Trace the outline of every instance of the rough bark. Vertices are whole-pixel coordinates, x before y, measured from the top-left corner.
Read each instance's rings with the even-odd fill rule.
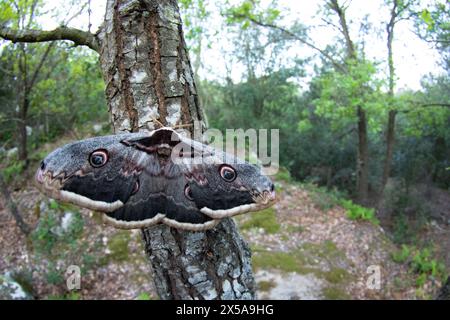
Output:
[[[153,130],[160,124],[173,127],[181,126],[193,129],[193,121],[204,121],[198,101],[193,75],[184,40],[178,6],[175,0],[155,1],[145,0],[108,0],[103,30],[99,33],[100,47],[100,59],[106,86],[106,95],[115,132],[126,131]],[[250,250],[237,231],[234,222],[230,219],[225,219],[213,230],[205,232],[184,232],[164,226],[151,227],[142,231],[146,251],[153,269],[155,285],[161,299],[255,299],[255,287],[251,269]],[[204,124],[198,130],[203,131]]]
[[[29,225],[25,223],[17,207],[10,194],[7,186],[5,182],[1,173],[0,174],[0,193],[1,193],[4,200],[6,206],[15,220],[17,225],[22,232],[26,235],[30,234],[31,229]]]
[[[253,279],[250,261],[250,251],[246,243],[239,234],[232,219],[226,219],[215,228],[206,232],[184,232],[164,226],[143,230],[143,234],[146,250],[154,270],[154,279],[157,291],[161,299],[254,299],[255,284]]]

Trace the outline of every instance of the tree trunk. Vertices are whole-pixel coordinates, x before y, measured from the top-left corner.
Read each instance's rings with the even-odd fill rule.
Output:
[[[388,123],[386,135],[386,148],[385,159],[383,169],[381,187],[379,193],[380,201],[383,196],[384,190],[390,175],[395,139],[395,128],[396,114],[397,114],[396,110],[390,110],[388,116]]]
[[[108,0],[104,26],[99,34],[100,48],[100,59],[106,86],[106,95],[115,132],[128,131],[151,130],[157,128],[159,123],[165,126],[175,127],[181,125],[188,127],[193,131],[193,122],[198,121],[202,124],[197,131],[204,131],[204,119],[198,100],[193,75],[184,40],[180,15],[176,0]],[[251,267],[251,255],[248,247],[238,232],[232,219],[225,219],[215,229],[205,232],[191,232],[181,231],[164,226],[159,226],[143,229],[142,233],[146,251],[153,269],[155,285],[161,299],[255,299],[255,287]]]
[[[18,117],[19,118],[17,130],[18,130],[18,160],[23,161],[26,167],[28,164],[27,140],[27,132],[26,128],[27,124],[27,118],[29,106],[29,101],[27,89],[23,89],[21,102],[19,106]]]
[[[357,107],[358,129],[358,146],[357,153],[356,176],[357,179],[356,184],[356,197],[358,202],[364,204],[368,203],[367,202],[369,181],[368,182],[369,170],[368,137],[367,128],[366,111],[360,106]],[[345,13],[345,8],[341,6],[337,0],[330,0],[328,3],[329,8],[337,14],[341,28],[341,32],[343,35],[345,40],[346,56],[346,64],[351,63],[358,59],[356,49],[350,35]]]
[[[397,111],[393,109],[395,79],[395,72],[393,56],[393,48],[394,30],[398,14],[397,10],[398,6],[398,1],[394,0],[392,4],[391,15],[389,23],[386,25],[387,37],[388,60],[389,78],[389,89],[388,93],[389,99],[389,103],[391,108],[388,114],[388,121],[386,133],[386,147],[385,158],[383,168],[382,179],[378,197],[378,204],[382,200],[385,187],[389,178],[390,174],[392,160],[395,140],[395,124]]]
[[[367,121],[365,111],[359,106],[357,110],[358,120],[358,141],[357,164],[357,199],[359,203],[365,204],[367,200],[368,192],[368,151],[367,128]]]

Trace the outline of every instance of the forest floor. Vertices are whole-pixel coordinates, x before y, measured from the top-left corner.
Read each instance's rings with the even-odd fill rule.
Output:
[[[235,219],[253,252],[253,262],[258,289],[258,298],[263,299],[428,299],[433,297],[440,285],[439,280],[427,275],[418,286],[418,276],[408,261],[394,262],[393,257],[399,250],[380,226],[367,221],[349,219],[345,210],[337,205],[324,209],[317,204],[317,197],[300,185],[279,181],[277,185],[279,201],[272,207],[261,212],[240,216]],[[24,219],[37,230],[31,237],[25,237],[20,231],[11,216],[0,201],[0,280],[17,282],[33,297],[43,299],[156,299],[148,263],[143,248],[139,230],[128,231],[118,230],[102,224],[97,213],[81,210],[82,232],[73,237],[63,236],[68,220],[74,219],[76,213],[72,207],[56,207],[31,185],[13,193]],[[70,263],[82,265],[81,290],[67,293],[64,271]],[[430,229],[436,242],[450,238],[450,227],[442,225],[434,232]],[[51,220],[46,213],[49,209],[59,211]]]

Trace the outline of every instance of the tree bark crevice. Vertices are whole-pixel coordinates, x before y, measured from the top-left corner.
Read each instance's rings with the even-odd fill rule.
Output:
[[[167,125],[167,111],[166,100],[164,92],[163,72],[161,64],[163,56],[161,54],[161,45],[160,36],[158,30],[158,18],[157,7],[150,10],[149,21],[148,26],[151,45],[149,53],[149,57],[152,65],[152,73],[154,81],[154,87],[158,103],[159,118],[158,120],[162,125]],[[167,58],[167,56],[163,57]]]
[[[116,37],[116,62],[118,67],[118,71],[120,80],[119,93],[120,91],[123,100],[123,104],[128,114],[128,119],[131,133],[138,131],[138,115],[137,111],[134,106],[134,100],[133,95],[131,91],[129,78],[130,76],[130,72],[125,63],[124,46],[122,34],[123,32],[122,27],[122,23],[120,15],[119,8],[121,1],[117,1],[114,10],[113,18],[114,24],[113,26]]]

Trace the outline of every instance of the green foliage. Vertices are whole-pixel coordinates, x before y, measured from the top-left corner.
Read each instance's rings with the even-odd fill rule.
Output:
[[[63,276],[63,271],[58,269],[54,264],[55,263],[49,263],[48,269],[45,274],[46,278],[48,284],[53,285],[60,285],[64,283],[65,281],[64,274]]]
[[[399,263],[405,263],[412,253],[412,247],[411,247],[407,245],[402,245],[400,250],[396,252],[392,253],[392,258],[394,262]]]
[[[69,207],[66,205],[61,205],[52,199],[49,204],[49,210],[42,214],[40,217],[38,225],[31,235],[34,248],[39,254],[52,255],[56,245],[57,246],[68,246],[72,247],[76,246],[78,240],[82,232],[84,223],[80,213],[71,207],[73,211],[64,211]],[[68,225],[62,225],[61,214],[63,211],[68,220],[70,220]]]
[[[313,183],[306,183],[302,185],[309,193],[309,195],[314,204],[322,211],[327,211],[340,204],[341,199],[344,195],[336,189],[331,190],[327,190],[327,188],[318,186]]]
[[[435,24],[435,20],[433,19],[431,14],[429,10],[428,9],[424,9],[420,14],[420,17],[427,26],[427,31],[430,31],[434,29]]]
[[[249,28],[252,21],[257,21],[263,23],[273,23],[280,18],[281,11],[277,8],[273,0],[267,7],[263,7],[262,2],[258,0],[257,1],[251,0],[245,0],[240,2],[240,4],[229,8],[223,13],[226,17],[226,21],[230,24],[234,24],[239,23],[243,29]]]
[[[136,300],[152,300],[152,296],[148,293],[147,292],[143,292],[139,294],[136,298]]]
[[[347,217],[352,220],[363,220],[368,221],[375,225],[379,225],[379,220],[376,218],[374,209],[370,208],[363,207],[354,203],[350,200],[342,200],[341,203],[342,207],[346,209],[347,211]]]
[[[357,107],[361,107],[368,113],[369,117],[368,121],[370,125],[369,130],[375,133],[381,131],[380,115],[382,118],[386,110],[386,100],[382,98],[381,87],[383,83],[375,78],[376,70],[375,66],[368,61],[363,61],[349,60],[346,65],[348,70],[347,72],[335,71],[328,72],[322,75],[317,81],[321,89],[319,98],[313,101],[316,107],[314,113],[320,116],[331,120],[331,125],[333,129],[338,129],[356,122],[357,112]]]
[[[418,236],[426,226],[431,212],[421,190],[414,190],[407,185],[412,183],[406,181],[402,183],[398,182],[386,188],[387,195],[385,198],[385,202],[384,206],[386,211],[392,218],[392,236],[395,243],[400,244],[413,244],[417,242]]]
[[[28,147],[31,155],[42,144],[58,138],[65,133],[83,125],[87,122],[92,123],[92,118],[97,122],[106,122],[108,119],[104,93],[104,85],[96,56],[85,49],[78,48],[68,51],[65,44],[56,44],[50,50],[38,76],[28,95],[29,105],[26,125],[32,129],[32,133],[28,138]],[[0,68],[8,71],[0,79],[0,118],[2,129],[0,136],[0,143],[9,147],[17,146],[17,121],[20,120],[16,110],[17,102],[14,96],[21,93],[17,91],[21,86],[17,54],[21,54],[21,49],[14,45],[7,44],[0,52]],[[38,44],[28,44],[25,49],[27,68],[34,70],[39,64],[41,59],[45,54],[46,47]]]
[[[324,242],[320,243],[306,243],[299,249],[305,257],[308,256],[314,259],[306,259],[310,264],[317,256],[321,260],[325,260],[333,262],[339,265],[341,260],[345,259],[345,253],[339,249],[333,241],[329,240],[325,240]]]
[[[287,272],[293,272],[304,273],[304,269],[302,267],[302,260],[299,260],[299,258],[291,253],[281,252],[274,252],[262,250],[254,251],[252,263],[255,269],[276,269]]]
[[[243,222],[241,226],[241,230],[246,230],[254,228],[260,228],[264,230],[268,234],[274,234],[280,231],[280,225],[277,221],[276,217],[276,213],[275,208],[271,207],[258,212],[252,213],[249,219]]]
[[[349,279],[349,274],[346,269],[339,268],[335,268],[331,270],[326,272],[323,272],[324,279],[328,281],[329,283],[333,284],[337,284]]]
[[[280,167],[276,175],[275,176],[275,180],[280,180],[286,182],[291,182],[292,178],[288,169],[284,167]]]
[[[25,163],[21,161],[12,160],[2,171],[2,173],[6,183],[11,183],[13,179],[20,175],[24,170],[25,168]]]
[[[0,3],[0,24],[5,23],[9,21],[11,21],[17,16],[15,10],[14,12],[13,4],[13,0],[5,0],[1,2]]]
[[[325,301],[326,300],[349,300],[350,298],[350,296],[342,289],[338,287],[334,286],[330,286],[323,289],[323,293]]]
[[[410,271],[416,274],[416,286],[421,287],[431,278],[438,280],[443,281],[447,278],[445,264],[433,257],[433,249],[427,247],[420,249],[414,246],[402,245],[401,249],[391,255],[394,262],[403,264],[406,263],[410,266]]]
[[[419,13],[416,17],[416,29],[421,38],[434,43],[441,52],[444,64],[448,67],[450,67],[450,56],[448,52],[450,36],[450,2],[445,0],[443,1],[436,1],[419,11]]]
[[[397,243],[412,243],[416,242],[416,238],[417,239],[415,230],[411,227],[409,219],[403,214],[401,214],[394,217],[393,238],[394,242]]]
[[[56,287],[60,291],[65,293],[65,281],[66,277],[65,273],[68,266],[73,265],[79,266],[83,275],[89,270],[99,263],[100,258],[91,253],[89,248],[95,245],[95,250],[102,250],[101,244],[90,244],[83,234],[84,223],[81,215],[76,208],[70,205],[52,200],[37,207],[37,212],[40,217],[37,226],[30,236],[31,244],[34,252],[33,259],[37,259],[36,265],[39,265],[40,273],[44,275],[48,284]],[[61,293],[61,296],[49,297],[52,299],[67,299],[72,296]]]
[[[257,284],[259,291],[267,292],[276,287],[276,284],[272,281],[259,281]]]
[[[432,258],[432,251],[428,248],[424,248],[424,249],[417,251],[413,257],[411,263],[412,268],[415,272],[420,273],[430,274],[432,277],[437,278],[441,277],[443,279],[445,275],[445,266],[442,262],[438,262],[437,260]]]
[[[128,231],[119,231],[111,237],[108,242],[108,249],[111,251],[110,256],[112,259],[119,262],[128,260],[129,254],[128,245],[130,241],[130,232]]]
[[[303,226],[299,225],[294,225],[290,224],[286,226],[286,231],[289,233],[301,233],[305,231],[305,228]],[[289,239],[288,237],[287,240]]]

